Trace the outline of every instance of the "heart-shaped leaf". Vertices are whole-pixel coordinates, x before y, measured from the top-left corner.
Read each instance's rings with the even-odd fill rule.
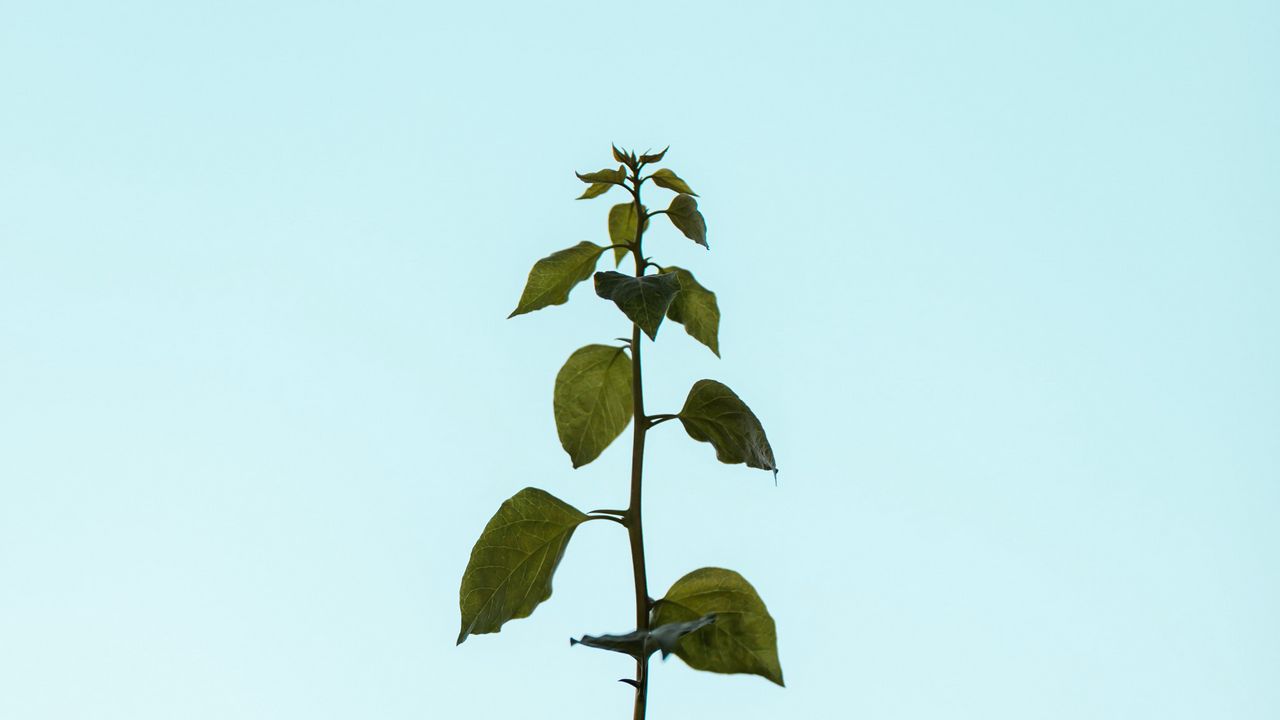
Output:
[[[680,639],[693,632],[715,622],[716,617],[713,613],[692,621],[665,624],[655,627],[648,631],[637,630],[627,634],[594,636],[585,635],[580,639],[570,639],[571,646],[578,644],[622,653],[638,658],[647,657],[660,650],[664,661],[671,653],[676,652]]]
[[[552,576],[574,531],[588,516],[546,492],[535,488],[525,488],[503,503],[487,525],[473,548],[460,588],[461,629],[457,641],[459,645],[470,635],[498,632],[505,621],[527,617],[552,594]]]
[[[608,228],[611,244],[617,245],[635,243],[638,224],[638,217],[634,203],[624,203],[613,206],[610,210],[608,217]],[[615,266],[619,265],[628,253],[628,249],[623,247],[614,247]]]
[[[679,280],[672,274],[662,274],[637,277],[624,275],[615,271],[595,273],[595,289],[600,297],[611,300],[637,325],[652,339],[656,339],[656,332],[674,296],[679,290]]]
[[[597,458],[603,451],[626,427],[632,416],[632,361],[622,348],[593,344],[579,349],[572,354],[557,375],[553,396],[554,414],[560,442],[570,456],[574,468],[580,467]]]
[[[512,317],[553,305],[567,303],[569,293],[578,283],[591,276],[595,269],[597,261],[605,248],[585,241],[573,247],[558,251],[536,262],[530,272],[524,290],[516,308],[508,317]]]
[[[705,219],[697,208],[697,201],[689,194],[680,194],[673,199],[666,212],[668,218],[684,235],[699,244],[709,248],[706,238],[706,228]]]
[[[656,171],[651,177],[652,181],[660,187],[676,191],[678,193],[686,194],[695,196],[698,194],[693,192],[687,183],[676,175],[673,171],[664,168]]]
[[[702,379],[693,385],[678,416],[690,436],[696,440],[711,443],[716,451],[717,459],[725,463],[744,463],[750,467],[778,472],[774,456],[761,423],[747,405],[728,387],[714,380]]]
[[[621,166],[615,170],[606,168],[599,171],[586,173],[574,173],[580,180],[587,183],[603,183],[622,184],[626,176],[625,169]]]
[[[688,334],[708,347],[718,358],[718,328],[720,316],[715,294],[699,284],[691,272],[679,267],[671,266],[663,269],[663,273],[670,273],[676,276],[680,284],[680,290],[673,299],[667,311],[667,318],[682,324]]]
[[[655,604],[652,614],[652,622],[657,625],[686,621],[714,614],[716,622],[687,636],[674,649],[675,654],[694,669],[723,673],[746,673],[760,675],[779,685],[784,685],[782,672],[778,658],[775,623],[754,588],[739,574],[731,570],[709,567],[696,570],[679,579],[662,599]]]

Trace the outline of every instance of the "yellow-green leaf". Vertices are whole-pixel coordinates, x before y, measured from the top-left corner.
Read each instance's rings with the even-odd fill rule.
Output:
[[[546,492],[535,488],[525,488],[503,503],[487,525],[473,548],[460,588],[461,629],[457,641],[459,645],[470,635],[498,632],[503,624],[509,620],[528,617],[539,604],[549,598],[552,592],[552,576],[574,531],[588,516]]]
[[[632,418],[632,360],[622,348],[593,344],[575,351],[557,374],[553,396],[554,414],[559,438],[563,448],[570,456],[574,469],[595,460],[624,429]]]
[[[595,269],[597,261],[605,248],[585,241],[573,247],[558,251],[536,262],[530,272],[523,292],[516,308],[508,317],[512,317],[553,305],[567,303],[569,292],[580,282],[591,276]]]
[[[656,154],[644,154],[639,157],[639,161],[646,164],[660,162],[669,148],[669,146]]]
[[[689,186],[685,181],[680,178],[671,170],[664,168],[658,170],[651,175],[652,181],[658,186],[675,191],[682,194],[697,195]]]
[[[620,166],[616,170],[607,168],[599,171],[586,173],[575,173],[580,180],[587,183],[605,183],[620,184],[625,180],[626,176],[624,167]]]
[[[634,243],[638,225],[638,218],[634,203],[624,203],[613,206],[610,210],[608,217],[608,228],[611,244],[617,245]],[[615,266],[619,265],[628,253],[628,249],[623,247],[614,247]]]
[[[590,199],[602,195],[616,185],[608,182],[592,183],[584,190],[583,194],[575,199]]]
[[[654,625],[687,622],[710,615],[715,617],[715,622],[692,632],[681,639],[673,652],[694,669],[722,673],[746,673],[760,675],[781,686],[784,682],[778,657],[775,623],[755,589],[737,571],[708,567],[696,570],[679,579],[654,607],[651,621]]]

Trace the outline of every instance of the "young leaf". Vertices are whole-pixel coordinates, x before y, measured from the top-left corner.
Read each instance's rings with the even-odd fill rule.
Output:
[[[709,247],[706,240],[706,228],[705,219],[697,208],[696,200],[688,194],[680,194],[673,199],[667,210],[667,216],[675,226],[688,238],[705,247]]]
[[[619,168],[615,170],[606,168],[599,171],[582,174],[583,173],[574,173],[580,180],[587,183],[604,183],[621,184],[624,180],[626,176],[624,168],[620,166]]]
[[[725,463],[744,463],[750,467],[774,471],[776,476],[777,468],[773,453],[761,424],[749,407],[728,387],[714,380],[702,379],[693,385],[678,416],[690,436],[695,440],[711,443],[716,451],[717,459]]]
[[[574,468],[580,467],[597,458],[603,451],[626,427],[632,416],[632,366],[630,358],[622,348],[593,344],[581,348],[573,353],[558,373],[553,394],[554,415],[560,442],[570,456]]]
[[[528,617],[539,604],[549,598],[552,592],[552,576],[576,527],[589,517],[546,492],[535,488],[525,488],[503,503],[487,525],[473,548],[460,588],[461,629],[457,641],[459,645],[470,635],[498,632],[503,624],[509,620]]]
[[[667,311],[667,318],[682,324],[688,334],[708,347],[718,358],[718,327],[720,316],[715,294],[699,284],[691,272],[679,267],[671,266],[663,269],[662,273],[673,273],[680,282],[680,291],[673,299]]]
[[[713,613],[695,620],[684,622],[673,623],[657,626],[648,631],[637,630],[623,635],[607,635],[597,636],[585,635],[580,639],[570,639],[571,646],[578,644],[622,653],[638,658],[648,657],[656,651],[661,650],[663,659],[677,650],[679,640],[690,633],[715,622],[716,617]]]
[[[613,206],[610,210],[608,217],[608,229],[612,245],[634,243],[638,224],[638,219],[634,203],[624,203]],[[628,253],[627,248],[614,248],[615,266],[619,265]]]
[[[638,163],[636,158],[634,152],[630,152],[619,149],[616,145],[611,145],[613,156],[615,160],[634,170]]]
[[[654,624],[681,622],[711,614],[717,619],[711,626],[692,633],[677,645],[674,651],[686,664],[696,669],[721,673],[746,673],[760,675],[779,685],[784,685],[781,667],[778,659],[775,623],[753,587],[739,574],[731,570],[707,567],[696,570],[679,579],[654,607],[652,618]]]
[[[675,191],[678,193],[695,196],[698,194],[693,192],[686,182],[680,178],[671,170],[664,168],[656,171],[651,177],[652,181],[658,186]]]
[[[530,272],[527,282],[517,306],[508,317],[512,317],[553,305],[567,303],[569,293],[578,283],[590,277],[604,248],[593,243],[584,241],[573,247],[558,251],[536,262]]]
[[[616,185],[614,183],[602,182],[600,183],[594,183],[588,186],[581,196],[575,199],[590,199],[603,194]]]
[[[639,277],[629,276],[613,271],[595,273],[595,289],[600,297],[614,301],[621,310],[653,340],[660,324],[673,298],[679,290],[679,282],[674,275],[662,274]]]
[[[640,156],[639,161],[646,164],[660,162],[669,148],[669,146],[658,153],[654,154],[645,154]]]

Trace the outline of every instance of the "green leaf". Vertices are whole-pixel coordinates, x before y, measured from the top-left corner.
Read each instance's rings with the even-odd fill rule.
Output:
[[[678,415],[688,434],[695,440],[711,443],[716,451],[717,459],[725,463],[744,463],[750,467],[778,472],[774,456],[761,423],[745,403],[728,387],[714,380],[704,379],[696,382],[690,390],[683,408]]]
[[[678,193],[696,196],[697,195],[689,186],[685,181],[680,178],[671,170],[664,168],[658,170],[650,176],[652,180],[658,186],[675,191]]]
[[[560,442],[570,456],[574,468],[580,467],[597,458],[603,451],[626,427],[632,416],[632,361],[622,348],[593,344],[579,349],[572,354],[557,375],[553,396],[554,414]]]
[[[671,266],[663,269],[662,273],[673,273],[680,282],[680,291],[672,301],[667,311],[667,318],[682,324],[688,334],[708,347],[718,358],[718,328],[720,316],[715,294],[699,284],[691,272],[679,267]]]
[[[661,650],[663,659],[677,650],[680,638],[715,622],[716,616],[712,614],[692,621],[672,623],[655,627],[648,631],[638,630],[622,635],[606,635],[598,636],[584,635],[580,640],[570,639],[571,646],[578,644],[622,653],[638,658],[648,657],[656,651]]]
[[[546,492],[535,488],[525,488],[503,503],[487,525],[473,548],[460,588],[461,629],[457,641],[459,645],[470,635],[498,632],[503,624],[509,620],[528,617],[539,604],[549,598],[552,592],[552,576],[574,531],[588,516]]]
[[[634,152],[630,152],[619,149],[616,145],[611,145],[611,147],[614,159],[630,168],[635,169],[637,162]]]
[[[553,305],[559,305],[567,302],[569,293],[578,283],[590,277],[604,248],[593,243],[584,241],[573,247],[558,251],[536,262],[530,272],[523,292],[516,308],[508,317],[512,317]]]
[[[581,181],[589,183],[603,183],[622,184],[626,176],[625,169],[621,166],[615,170],[606,168],[599,171],[582,174],[583,173],[574,173]]]
[[[611,244],[627,244],[634,243],[638,224],[638,218],[634,203],[624,203],[613,206],[610,210],[608,217],[608,228]],[[615,266],[619,265],[628,253],[627,248],[614,248],[615,260]]]
[[[692,633],[678,644],[674,652],[692,668],[722,673],[746,673],[760,675],[779,685],[784,685],[782,672],[778,658],[775,623],[754,588],[739,574],[731,570],[708,567],[696,570],[679,579],[655,605],[652,616],[653,624],[674,623],[711,615],[716,617],[714,624]]]
[[[669,148],[669,146],[658,153],[654,154],[645,154],[640,156],[639,161],[642,163],[655,163],[661,161],[663,157]]]
[[[613,183],[603,182],[601,183],[592,183],[577,199],[590,199],[603,194],[616,185]]]
[[[674,275],[662,274],[639,277],[629,276],[613,271],[595,273],[595,289],[600,297],[614,301],[621,310],[653,340],[660,324],[673,298],[679,290],[679,282]]]
[[[669,219],[686,237],[705,247],[709,247],[706,240],[706,227],[705,220],[702,215],[697,209],[697,202],[692,196],[685,194],[680,194],[673,199],[666,212]]]

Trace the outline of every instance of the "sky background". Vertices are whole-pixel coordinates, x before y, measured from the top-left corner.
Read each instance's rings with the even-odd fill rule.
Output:
[[[786,690],[757,677],[699,674],[673,658],[653,671],[650,718],[1069,719],[1269,719],[1280,716],[1280,11],[1276,2],[872,3],[436,3],[4,2],[0,22],[0,716],[8,719],[629,718],[628,658],[567,644],[573,634],[629,631],[634,611],[625,534],[606,522],[582,526],[566,552],[551,599],[531,617],[456,647],[458,581],[478,532],[506,497],[535,484],[584,509],[625,504],[628,443],[575,472],[557,441],[550,405],[553,376],[574,348],[627,333],[622,315],[581,287],[568,304],[507,321],[532,262],[556,249],[604,238],[609,197],[583,202],[574,172],[610,166],[609,144],[657,149],[702,196],[710,253],[657,221],[646,246],[659,262],[689,267],[720,298],[722,360],[669,324],[644,354],[649,412],[675,412],[693,381],[709,376],[732,386],[765,422],[781,475],[721,464],[673,422],[650,434],[645,511],[652,593],[700,565],[734,567],[755,585],[777,622]]]

